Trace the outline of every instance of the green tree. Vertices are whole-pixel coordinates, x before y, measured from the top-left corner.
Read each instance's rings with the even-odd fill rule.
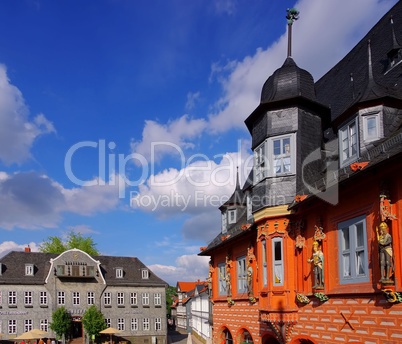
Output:
[[[51,330],[55,332],[58,338],[62,338],[65,339],[65,336],[69,333],[71,326],[72,319],[71,318],[70,314],[69,314],[64,306],[57,308],[52,314],[52,321],[50,325]]]
[[[174,298],[177,296],[176,288],[172,286],[168,286],[166,289],[166,305],[167,315],[170,316],[171,314],[171,307],[173,303]]]
[[[85,312],[82,318],[82,322],[85,330],[91,339],[93,335],[98,335],[100,331],[104,330],[107,326],[103,315],[98,309],[95,305],[91,305]]]
[[[39,251],[46,253],[54,253],[59,254],[74,248],[79,249],[87,253],[92,256],[99,255],[99,251],[96,248],[96,244],[91,237],[84,237],[79,233],[75,233],[70,230],[64,243],[61,238],[56,236],[51,236],[39,246]]]

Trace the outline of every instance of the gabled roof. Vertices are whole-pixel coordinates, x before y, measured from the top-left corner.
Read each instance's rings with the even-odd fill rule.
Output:
[[[32,252],[12,251],[0,259],[2,265],[2,269],[0,277],[0,284],[44,284],[51,265],[50,260],[60,256],[56,254],[37,252]],[[93,259],[100,261],[101,272],[108,285],[130,285],[163,286],[168,284],[154,274],[136,257],[123,257],[105,256],[101,256],[92,256]],[[34,264],[34,276],[25,276],[25,264]],[[123,278],[116,278],[115,268],[122,268],[124,274]],[[148,269],[149,273],[148,279],[142,279],[141,269]]]
[[[190,282],[178,281],[176,287],[177,291],[185,293],[187,293],[195,289],[197,285],[204,285],[207,283],[204,281],[199,281],[199,280],[196,282]]]

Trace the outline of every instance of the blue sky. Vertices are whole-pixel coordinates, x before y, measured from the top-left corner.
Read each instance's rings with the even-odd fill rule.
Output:
[[[293,57],[296,63],[318,79],[353,47],[397,0],[271,0],[160,1],[96,0],[17,0],[0,2],[0,145],[0,255],[29,246],[34,250],[50,236],[63,236],[71,230],[92,236],[100,252],[107,255],[136,256],[170,284],[175,285],[177,280],[206,279],[208,259],[196,256],[200,249],[220,232],[220,214],[218,208],[234,190],[237,166],[243,182],[251,163],[250,137],[243,122],[258,104],[262,85],[272,72],[282,65],[286,57],[286,8],[295,7],[300,11],[300,18],[293,26]]]

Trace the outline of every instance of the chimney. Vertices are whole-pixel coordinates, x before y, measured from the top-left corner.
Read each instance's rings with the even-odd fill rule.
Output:
[[[31,250],[28,244],[27,247],[26,246],[24,251],[27,252],[31,252]]]

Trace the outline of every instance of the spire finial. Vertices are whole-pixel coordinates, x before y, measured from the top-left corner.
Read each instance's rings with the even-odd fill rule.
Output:
[[[286,17],[288,25],[288,55],[286,56],[290,57],[291,55],[292,35],[292,28],[293,22],[299,18],[299,12],[297,9],[293,8],[288,8],[287,11],[287,15]]]
[[[373,81],[372,61],[371,52],[371,42],[372,41],[368,40],[368,70],[369,84],[372,80]]]
[[[239,168],[237,165],[236,178],[236,190],[239,189],[240,189],[239,176]]]

